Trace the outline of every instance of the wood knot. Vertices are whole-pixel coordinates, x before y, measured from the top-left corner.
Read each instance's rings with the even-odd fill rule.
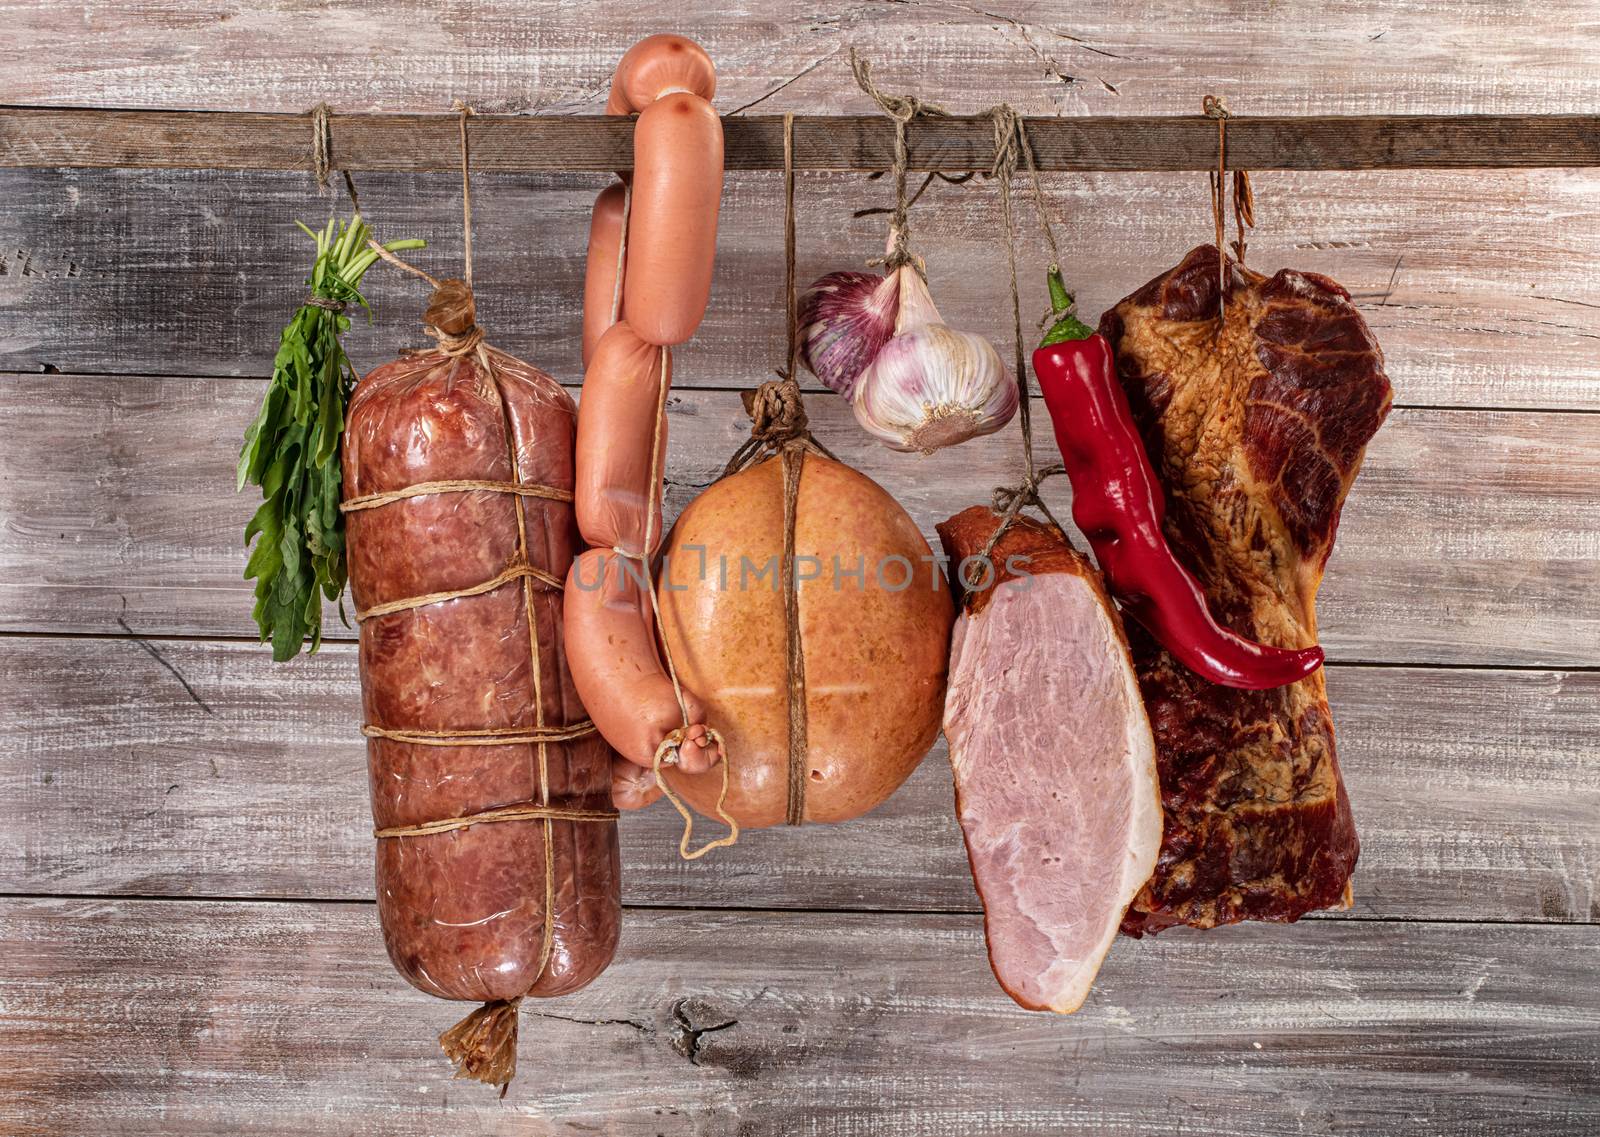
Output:
[[[752,420],[751,439],[775,446],[806,436],[808,429],[808,423],[799,386],[792,378],[764,382],[756,390],[743,392],[741,397],[746,412]]]

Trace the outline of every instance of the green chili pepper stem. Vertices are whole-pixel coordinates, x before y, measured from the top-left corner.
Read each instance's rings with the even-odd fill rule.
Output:
[[[1047,272],[1047,281],[1053,312],[1060,314],[1041,341],[1040,348],[1064,342],[1083,340],[1094,334],[1094,330],[1080,320],[1073,312],[1074,298],[1067,290],[1059,266],[1052,265]]]

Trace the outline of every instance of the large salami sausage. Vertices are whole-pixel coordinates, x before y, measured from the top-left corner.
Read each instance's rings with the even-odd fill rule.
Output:
[[[481,343],[467,286],[445,281],[426,317],[441,338],[442,350],[381,365],[362,380],[352,397],[343,457],[351,588],[360,626],[360,663],[377,845],[377,898],[386,946],[397,969],[418,988],[443,998],[486,1004],[440,1039],[462,1074],[504,1086],[514,1072],[516,1007],[521,997],[559,995],[583,986],[603,970],[614,952],[620,922],[619,855],[610,794],[611,750],[587,720],[564,660],[562,585],[579,539],[571,500],[576,413],[573,401],[547,374]]]

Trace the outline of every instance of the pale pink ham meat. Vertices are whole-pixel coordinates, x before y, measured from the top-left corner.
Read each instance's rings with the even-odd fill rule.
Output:
[[[1001,985],[1022,1007],[1067,1013],[1080,1007],[1132,901],[1153,871],[1163,831],[1154,742],[1119,619],[1094,569],[1053,530],[1022,517],[992,553],[993,574],[968,561],[966,602],[955,626],[944,720],[955,782],[957,811],[984,914],[990,962]],[[964,559],[979,554],[1000,520],[990,509],[974,506],[938,527],[956,580]]]

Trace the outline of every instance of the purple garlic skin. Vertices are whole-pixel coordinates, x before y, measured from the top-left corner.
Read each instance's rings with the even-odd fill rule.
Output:
[[[826,386],[847,399],[853,398],[857,381],[895,333],[900,295],[899,272],[883,275],[854,271],[840,271],[824,276],[813,283],[798,302],[800,362]]]

